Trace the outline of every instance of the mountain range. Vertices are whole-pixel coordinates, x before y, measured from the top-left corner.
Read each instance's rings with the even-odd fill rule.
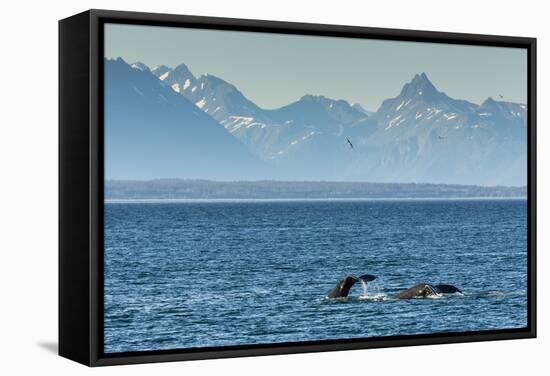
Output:
[[[117,65],[125,67],[125,77],[106,76],[106,106],[115,108],[128,100],[124,96],[108,98],[107,87],[125,86],[127,92],[144,104],[133,103],[129,107],[137,106],[142,115],[130,119],[125,115],[133,111],[120,111],[112,121],[113,132],[120,137],[134,137],[129,128],[142,129],[148,123],[151,136],[144,136],[142,147],[158,148],[163,156],[155,156],[145,168],[157,169],[154,177],[229,179],[261,179],[393,182],[410,182],[521,186],[526,184],[527,146],[527,107],[523,104],[500,101],[489,98],[480,105],[453,98],[438,90],[424,73],[415,75],[396,97],[385,100],[377,111],[367,111],[360,105],[316,95],[305,94],[297,101],[276,109],[263,109],[245,96],[235,85],[210,74],[195,77],[185,64],[172,68],[165,66],[150,68],[139,62],[128,64],[120,59],[105,61],[106,67]],[[179,137],[190,142],[180,142],[171,155],[159,134],[163,134],[173,142]],[[110,178],[139,178],[122,168],[111,172]],[[124,147],[117,152],[117,145],[112,145],[113,163],[124,158],[132,160],[133,156],[124,157]],[[158,93],[168,99],[168,103],[159,104]],[[191,143],[196,153],[184,155]],[[165,171],[164,164],[174,166]],[[186,169],[178,169],[178,165],[185,165]]]
[[[129,65],[121,59],[105,60],[104,116],[105,178],[114,178],[152,179],[170,176],[187,176],[209,178],[214,173],[222,180],[253,179],[267,175],[268,166],[254,155],[240,142],[231,135],[215,120],[179,94],[167,87],[143,65],[135,64]]]

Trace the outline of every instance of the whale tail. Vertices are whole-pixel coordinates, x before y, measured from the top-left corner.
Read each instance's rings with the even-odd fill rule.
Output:
[[[457,293],[462,293],[462,291],[456,287],[452,285],[444,284],[440,284],[435,286],[439,293],[444,293],[448,294]]]
[[[358,277],[359,280],[362,280],[366,282],[370,282],[376,279],[377,277],[373,275],[365,274]]]
[[[334,288],[327,294],[329,298],[338,298],[347,297],[351,288],[356,282],[361,281],[365,286],[367,282],[373,281],[377,277],[375,276],[366,274],[359,277],[353,275],[349,275],[344,278],[338,282]]]

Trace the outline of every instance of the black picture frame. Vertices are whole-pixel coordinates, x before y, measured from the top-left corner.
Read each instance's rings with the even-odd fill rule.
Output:
[[[536,337],[536,38],[467,34],[284,22],[97,10],[90,10],[59,21],[59,355],[89,366],[266,355],[436,344],[528,338]],[[179,27],[341,37],[525,48],[528,55],[528,187],[528,327],[521,329],[418,335],[292,343],[219,347],[215,348],[117,353],[103,354],[103,133],[103,23],[118,23],[144,25],[175,26]]]

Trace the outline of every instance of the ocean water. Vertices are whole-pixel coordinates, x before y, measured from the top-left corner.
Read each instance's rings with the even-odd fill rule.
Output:
[[[518,328],[527,326],[527,205],[525,200],[435,200],[259,201],[201,201],[153,203],[105,203],[104,303],[104,352],[114,352],[176,349],[418,334]],[[423,282],[456,284],[464,293],[426,299],[396,300],[392,295],[415,284]],[[361,275],[367,272],[379,278],[368,284],[367,294],[358,282],[345,299],[327,299],[326,294],[342,278],[349,274]]]

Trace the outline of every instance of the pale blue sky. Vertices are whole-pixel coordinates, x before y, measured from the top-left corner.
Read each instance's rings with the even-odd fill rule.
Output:
[[[105,28],[105,57],[121,57],[129,63],[140,61],[150,66],[165,65],[172,67],[184,62],[196,77],[206,73],[216,75],[233,84],[247,97],[264,108],[276,108],[296,100],[305,94],[322,95],[361,104],[369,110],[375,111],[384,99],[398,95],[403,85],[417,73],[425,72],[437,88],[452,97],[479,103],[490,96],[497,99],[500,93],[508,101],[525,103],[527,96],[527,51],[523,49],[389,41],[326,37],[208,30],[134,25],[108,24]]]

